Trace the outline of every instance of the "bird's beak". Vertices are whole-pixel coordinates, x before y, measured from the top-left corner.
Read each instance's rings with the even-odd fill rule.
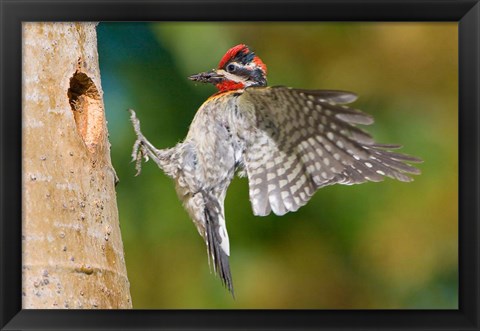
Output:
[[[205,72],[190,76],[187,78],[193,81],[197,81],[203,83],[208,83],[217,84],[221,82],[224,78],[223,74],[218,73],[214,68],[214,70],[207,72]]]

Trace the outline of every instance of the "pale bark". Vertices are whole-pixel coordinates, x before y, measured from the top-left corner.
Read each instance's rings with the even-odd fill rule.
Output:
[[[99,70],[95,23],[23,23],[23,234],[22,238],[23,266],[22,280],[23,308],[132,308],[118,217],[115,188],[116,177],[111,161]]]

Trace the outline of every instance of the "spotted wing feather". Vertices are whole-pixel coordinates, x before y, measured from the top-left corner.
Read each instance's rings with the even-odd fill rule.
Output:
[[[289,211],[294,211],[306,204],[318,188],[338,183],[348,185],[372,181],[381,181],[386,176],[402,181],[412,181],[408,174],[420,174],[419,170],[406,162],[422,162],[418,158],[390,151],[401,146],[377,144],[369,133],[356,126],[357,124],[368,125],[374,122],[372,116],[345,105],[356,100],[356,94],[340,91],[300,90],[283,87],[247,88],[239,100],[238,108],[243,111],[244,124],[250,134],[244,138],[246,146],[243,161],[249,180],[249,192],[253,210],[256,215],[268,215],[271,211],[280,216]]]

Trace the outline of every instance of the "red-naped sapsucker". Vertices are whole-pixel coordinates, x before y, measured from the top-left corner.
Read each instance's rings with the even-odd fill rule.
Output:
[[[163,171],[175,181],[177,193],[206,244],[209,260],[224,284],[233,293],[233,286],[229,263],[230,249],[224,213],[224,201],[228,187],[236,173],[248,176],[250,200],[254,215],[265,216],[272,211],[278,216],[297,209],[306,204],[319,188],[337,183],[347,185],[382,181],[385,176],[405,182],[413,180],[407,174],[420,174],[419,170],[406,163],[422,162],[419,158],[390,151],[401,147],[397,145],[378,144],[368,133],[357,126],[373,124],[373,117],[347,105],[356,100],[357,96],[350,92],[331,90],[308,90],[276,86],[267,88],[267,68],[260,58],[246,45],[240,44],[228,50],[221,60],[217,69],[191,76],[191,80],[215,85],[219,91],[204,102],[197,112],[184,141],[169,149],[157,149],[141,134],[139,122],[132,111],[132,120],[138,137],[132,155],[137,161],[137,170],[140,171],[141,157],[152,158]]]

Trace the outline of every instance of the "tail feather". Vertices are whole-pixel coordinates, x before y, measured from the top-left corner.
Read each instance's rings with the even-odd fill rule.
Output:
[[[222,247],[221,242],[226,239],[221,237],[220,231],[222,231],[221,224],[222,211],[218,202],[215,198],[206,196],[204,213],[205,215],[205,237],[209,258],[213,263],[213,267],[215,272],[220,278],[224,286],[229,290],[234,298],[234,292],[232,278],[229,263],[229,257]]]

